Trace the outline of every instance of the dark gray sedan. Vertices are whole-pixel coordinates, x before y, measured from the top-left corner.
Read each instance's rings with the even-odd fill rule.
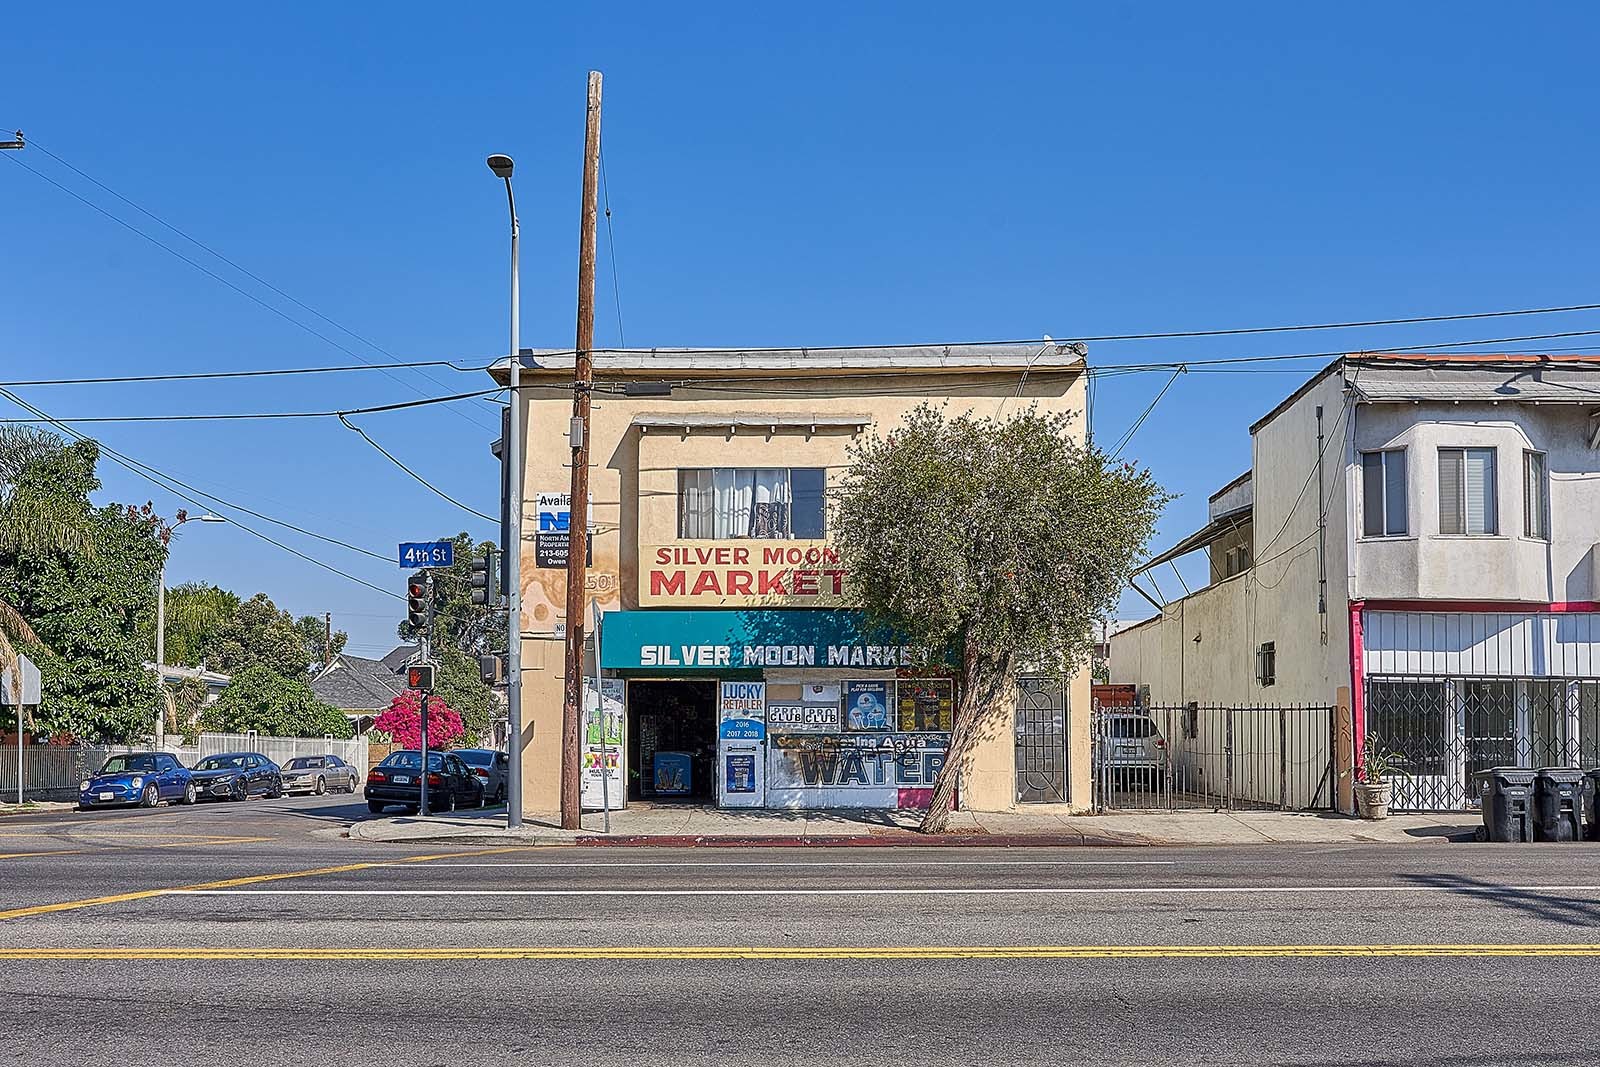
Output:
[[[509,774],[509,755],[503,751],[487,749],[460,749],[453,752],[464,762],[482,782],[486,803],[501,803],[506,800]]]
[[[359,780],[358,773],[354,767],[337,756],[330,755],[297,757],[288,760],[282,767],[283,790],[290,793],[303,792],[320,795],[330,792],[354,793],[357,789]]]

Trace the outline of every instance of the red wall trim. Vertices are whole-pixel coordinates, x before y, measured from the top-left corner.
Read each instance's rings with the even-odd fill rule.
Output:
[[[1352,763],[1359,781],[1363,759],[1365,732],[1363,612],[1369,604],[1362,601],[1351,601],[1349,607],[1349,623],[1351,667],[1351,698],[1353,744]]]
[[[1371,600],[1359,602],[1368,610],[1423,612],[1507,613],[1600,613],[1600,601],[1526,602],[1457,600],[1435,600]]]

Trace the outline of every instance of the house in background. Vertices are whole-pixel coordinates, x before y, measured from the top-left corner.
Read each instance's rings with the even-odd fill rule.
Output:
[[[1405,773],[1394,783],[1397,809],[1448,811],[1474,802],[1476,773],[1493,766],[1600,766],[1600,359],[1588,356],[1349,355],[1326,366],[1252,427],[1253,469],[1213,496],[1207,526],[1151,560],[1147,568],[1202,549],[1210,556],[1210,584],[1165,606],[1157,617],[1111,636],[1111,682],[1147,685],[1154,704],[1338,704],[1342,720],[1338,759],[1344,784],[1366,741],[1395,752]]]
[[[341,653],[311,681],[311,688],[319,699],[339,709],[352,719],[358,733],[365,733],[376,718],[388,709],[393,699],[405,690],[402,673],[417,650],[415,646],[401,646],[381,659],[370,659]]]

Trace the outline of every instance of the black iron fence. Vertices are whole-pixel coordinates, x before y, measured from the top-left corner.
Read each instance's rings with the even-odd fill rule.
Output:
[[[1590,680],[1501,677],[1394,677],[1368,677],[1364,690],[1367,743],[1388,753],[1394,770],[1392,809],[1403,811],[1459,810],[1477,803],[1479,774],[1490,767],[1505,766],[1536,768],[1551,766],[1590,768],[1600,766],[1600,682]]]
[[[1336,806],[1335,754],[1337,747],[1335,708],[1322,705],[1189,705],[1177,706],[1094,706],[1091,717],[1095,809],[1322,810]]]

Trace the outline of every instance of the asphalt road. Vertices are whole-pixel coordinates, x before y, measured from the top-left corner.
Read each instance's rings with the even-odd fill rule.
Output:
[[[312,1063],[773,1063],[1444,1064],[1591,1064],[1600,1059],[1600,849],[1590,846],[1447,845],[1200,849],[475,849],[364,845],[339,835],[365,808],[344,796],[119,813],[0,819],[0,1064],[206,1063],[284,1059]]]

